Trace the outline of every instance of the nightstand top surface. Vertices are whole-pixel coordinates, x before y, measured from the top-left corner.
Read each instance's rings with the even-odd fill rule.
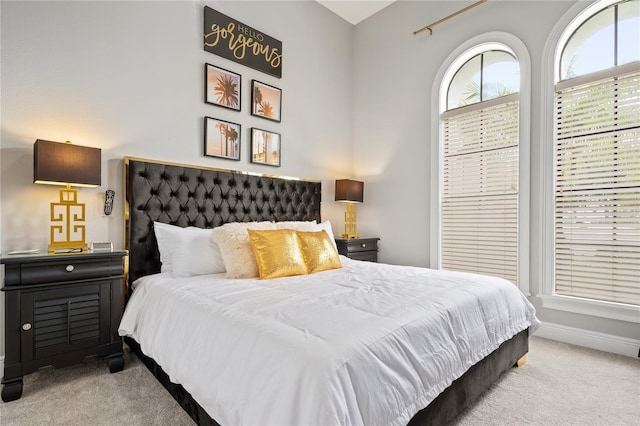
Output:
[[[3,254],[0,259],[0,263],[4,264],[19,263],[27,261],[49,260],[50,261],[63,259],[72,259],[109,256],[119,257],[128,255],[128,251],[124,250],[114,250],[112,251],[90,251],[66,253],[51,253],[45,252],[22,254]]]

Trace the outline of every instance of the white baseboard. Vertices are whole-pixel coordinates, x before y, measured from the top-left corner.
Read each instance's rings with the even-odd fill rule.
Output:
[[[591,331],[560,325],[552,323],[544,322],[540,328],[536,331],[535,335],[541,337],[576,345],[632,357],[639,357],[640,340],[622,337]]]

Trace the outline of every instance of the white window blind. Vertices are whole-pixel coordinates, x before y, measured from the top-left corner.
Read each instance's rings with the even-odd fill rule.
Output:
[[[554,150],[555,166],[555,294],[636,305],[640,305],[640,63],[637,62],[587,76],[561,82],[556,85],[556,117]]]
[[[518,268],[518,196],[519,154],[519,94],[513,94],[442,113],[444,134],[442,182],[441,239],[441,268],[502,277],[517,284]]]

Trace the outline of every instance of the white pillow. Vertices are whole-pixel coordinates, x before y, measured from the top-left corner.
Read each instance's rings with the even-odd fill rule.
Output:
[[[213,229],[211,235],[213,240],[219,247],[226,271],[226,278],[254,278],[259,276],[258,266],[249,239],[248,229],[267,230],[273,230],[277,229],[274,222],[238,222],[228,223]]]
[[[180,227],[158,222],[154,222],[154,227],[161,263],[161,273],[172,273],[172,268],[171,253],[172,247],[175,247],[179,243],[180,237]]]
[[[312,221],[291,221],[275,222],[276,229],[289,229],[297,231],[313,232],[319,230],[317,222],[314,220]]]
[[[337,252],[337,246],[330,221],[329,222],[328,220],[316,225],[318,231],[322,231],[322,230],[326,231],[330,238]]]
[[[225,266],[218,246],[211,239],[211,229],[204,229],[193,227],[187,227],[182,235],[181,242],[172,254],[173,277],[187,277],[197,275],[220,273],[225,272]]]
[[[156,222],[154,226],[162,263],[161,272],[170,272],[175,277],[187,277],[197,275],[220,273],[225,271],[224,263],[219,248],[211,239],[212,230],[193,227],[182,227]],[[169,264],[165,268],[165,261]]]
[[[315,220],[311,221],[291,221],[275,222],[277,229],[292,229],[297,231],[312,232],[319,232],[325,230],[329,236],[337,252],[337,246],[330,221],[326,221],[318,224]]]

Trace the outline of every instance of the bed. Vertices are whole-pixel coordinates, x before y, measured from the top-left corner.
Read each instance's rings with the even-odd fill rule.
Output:
[[[176,268],[188,258],[198,258],[192,253],[173,265],[173,274],[166,271],[158,246],[166,243],[162,226],[193,229],[193,235],[230,228],[230,223],[320,224],[321,185],[319,181],[259,175],[125,157],[126,204],[125,229],[129,254],[128,279],[130,296],[119,332],[133,351],[198,424],[445,424],[457,416],[500,376],[528,352],[528,335],[539,326],[532,306],[514,285],[502,280],[470,274],[362,262],[340,257],[342,267],[316,273],[262,280],[255,278],[229,278],[218,270],[178,274]]]

